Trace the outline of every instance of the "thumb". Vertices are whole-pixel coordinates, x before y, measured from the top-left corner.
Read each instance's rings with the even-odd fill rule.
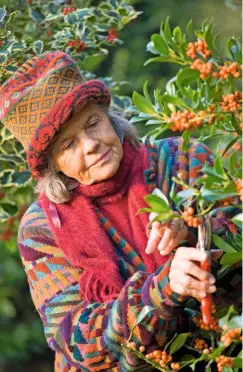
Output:
[[[222,256],[224,252],[222,250],[218,249],[216,250],[210,250],[212,260],[215,261],[217,261]],[[199,249],[199,243],[197,243],[196,246],[197,249]]]

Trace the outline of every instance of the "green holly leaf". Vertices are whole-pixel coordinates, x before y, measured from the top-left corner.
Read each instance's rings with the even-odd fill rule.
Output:
[[[165,37],[168,41],[171,41],[172,39],[172,35],[169,19],[169,17],[166,17],[165,24],[164,23],[164,28],[163,32]]]
[[[181,333],[176,337],[170,346],[169,353],[171,355],[181,348],[185,343],[188,337],[188,333]]]
[[[31,18],[32,18],[35,22],[40,23],[46,18],[43,15],[38,9],[30,7],[29,9]]]
[[[194,38],[194,34],[193,29],[192,18],[188,23],[186,27],[186,31],[188,36],[189,36],[190,39],[193,39]]]
[[[65,19],[65,23],[66,22],[72,25],[72,24],[76,24],[78,20],[76,13],[77,12],[69,12],[71,13],[67,13],[64,18]]]
[[[159,97],[163,102],[175,104],[175,105],[180,106],[186,108],[188,108],[188,106],[183,99],[182,99],[178,97],[166,94],[162,95],[159,96]]]
[[[34,42],[33,49],[35,53],[36,54],[38,55],[42,53],[43,51],[43,49],[44,45],[42,40],[38,40]]]
[[[228,44],[228,48],[230,53],[231,53],[233,60],[241,64],[242,64],[242,57],[241,46],[239,42],[236,39],[232,38],[231,38]]]
[[[238,214],[232,218],[232,222],[236,224],[236,225],[242,229],[243,217],[243,213],[239,213],[241,214]]]
[[[242,253],[240,252],[230,252],[232,253],[227,253],[221,258],[220,263],[222,265],[232,265],[236,263],[241,262],[242,257]]]
[[[177,75],[177,82],[180,87],[183,87],[191,84],[197,80],[200,76],[200,72],[197,70],[196,70],[189,68],[185,68],[181,70],[180,70]]]
[[[10,216],[12,216],[16,214],[18,210],[18,209],[17,205],[12,202],[8,201],[9,202],[0,202],[0,207]]]
[[[168,56],[169,54],[169,48],[167,44],[162,37],[158,34],[153,34],[151,38],[154,44],[154,46],[159,52],[162,56]]]
[[[181,28],[178,26],[174,28],[173,31],[173,35],[176,42],[180,45],[183,41],[183,36]]]
[[[149,114],[153,116],[155,114],[155,110],[153,106],[150,101],[149,101],[144,97],[135,91],[133,94],[133,101],[135,105],[138,109],[139,110],[145,113]]]
[[[223,251],[227,253],[235,252],[236,251],[232,246],[225,242],[225,240],[224,240],[220,237],[214,234],[213,235],[213,241],[215,245]]]
[[[140,213],[151,213],[153,210],[151,208],[147,208],[145,207],[140,209],[139,209],[136,214],[136,215]]]
[[[236,196],[236,192],[232,191],[233,192],[222,192],[222,189],[218,189],[213,191],[208,189],[204,186],[202,186],[201,190],[201,194],[203,198],[210,202],[214,202],[220,200],[221,200],[235,196]]]
[[[164,201],[169,207],[169,202],[166,196],[159,188],[155,188],[152,193],[152,194],[157,196],[163,200],[164,200]]]
[[[187,152],[188,150],[188,146],[190,141],[191,135],[191,131],[188,129],[185,130],[187,131],[184,131],[182,136],[184,141],[183,140],[182,151]]]
[[[155,195],[148,195],[144,198],[147,203],[153,210],[155,212],[159,214],[168,213],[170,210],[170,208],[166,201],[160,198],[159,196]]]
[[[228,329],[231,329],[242,328],[242,324],[243,316],[242,314],[240,315],[238,315],[231,318],[228,323]]]
[[[201,171],[207,175],[213,176],[215,178],[215,182],[217,179],[218,181],[219,182],[225,181],[225,174],[219,174],[216,170],[214,166],[214,168],[210,166],[206,163],[205,164],[202,168]]]
[[[212,55],[216,54],[214,52],[214,48],[212,32],[212,22],[207,26],[207,30],[205,34],[205,40],[208,46],[208,48],[212,53]]]
[[[5,18],[7,14],[6,6],[2,7],[0,9],[0,23],[3,23]]]
[[[220,156],[217,156],[214,162],[214,168],[216,172],[216,174],[217,174],[221,176],[225,178],[223,179],[227,179],[225,177],[225,172],[223,167],[222,160]]]
[[[143,87],[143,92],[146,99],[150,104],[152,107],[153,105],[148,92],[148,81],[146,81]]]
[[[167,56],[169,57],[163,56],[158,56],[160,57],[155,57],[148,60],[144,63],[144,66],[146,66],[151,63],[156,62],[156,63],[165,62],[178,63],[176,64],[180,63],[175,59],[173,57]]]
[[[6,221],[7,221],[10,216],[9,215],[1,206],[0,204],[0,222],[2,223]]]

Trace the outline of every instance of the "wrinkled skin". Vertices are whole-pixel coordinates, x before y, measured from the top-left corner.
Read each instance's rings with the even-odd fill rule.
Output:
[[[123,150],[122,145],[106,114],[102,108],[97,105],[90,104],[82,111],[78,113],[65,123],[64,127],[59,132],[53,146],[53,150],[54,162],[58,170],[64,173],[65,175],[78,181],[83,185],[90,185],[107,179],[113,176],[117,171],[123,156]],[[103,155],[103,159],[99,160]]]

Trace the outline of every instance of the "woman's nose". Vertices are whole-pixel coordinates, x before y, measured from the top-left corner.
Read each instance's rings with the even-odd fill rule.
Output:
[[[98,148],[99,144],[99,140],[96,138],[91,137],[87,135],[84,135],[82,139],[82,145],[81,143],[82,149],[82,151],[84,155],[88,155],[88,154],[96,152]]]

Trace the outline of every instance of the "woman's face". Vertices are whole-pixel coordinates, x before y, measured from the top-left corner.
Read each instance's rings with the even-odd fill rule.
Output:
[[[56,139],[53,147],[54,161],[59,170],[69,177],[77,180],[84,185],[88,185],[105,180],[113,176],[117,171],[123,156],[123,150],[122,145],[105,112],[97,105],[89,105],[83,110],[71,118],[59,132]]]

